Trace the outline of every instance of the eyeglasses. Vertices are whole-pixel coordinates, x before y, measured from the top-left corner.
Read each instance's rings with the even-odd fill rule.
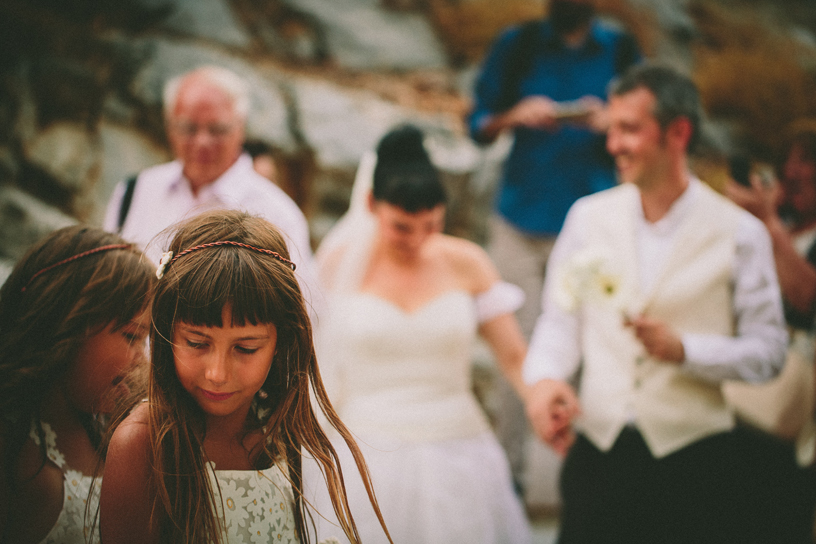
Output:
[[[199,131],[205,131],[211,138],[222,138],[229,134],[235,127],[237,123],[214,123],[202,125],[186,121],[176,121],[171,124],[173,130],[184,137],[191,138],[197,135]]]

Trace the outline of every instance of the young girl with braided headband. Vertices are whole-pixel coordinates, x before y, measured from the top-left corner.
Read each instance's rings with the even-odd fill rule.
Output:
[[[147,305],[155,279],[153,266],[138,251],[118,237],[95,227],[73,226],[56,231],[34,246],[16,265],[0,291],[0,542],[23,544],[32,543],[86,544],[93,518],[85,516],[85,505],[95,508],[99,490],[93,483],[105,414],[112,410],[115,397],[128,392],[123,379],[139,361],[143,361],[149,316]]]
[[[270,542],[308,542],[312,532],[303,495],[301,454],[314,458],[324,474],[341,531],[354,543],[360,540],[349,510],[343,480],[334,449],[320,425],[310,397],[355,453],[357,468],[363,476],[372,505],[378,511],[365,464],[355,444],[328,401],[317,367],[308,315],[285,244],[279,232],[265,220],[239,212],[221,211],[201,215],[181,224],[158,269],[159,280],[152,308],[151,361],[146,402],[136,407],[116,429],[110,441],[101,496],[100,519],[102,541],[106,544],[183,542],[192,544]]]

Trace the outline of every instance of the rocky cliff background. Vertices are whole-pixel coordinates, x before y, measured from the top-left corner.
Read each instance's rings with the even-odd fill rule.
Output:
[[[112,187],[128,175],[169,158],[162,125],[160,92],[166,78],[208,62],[227,66],[251,81],[254,95],[247,136],[274,145],[283,184],[308,215],[315,244],[346,208],[357,161],[391,125],[409,120],[427,129],[433,156],[453,194],[448,230],[481,242],[497,170],[508,145],[507,139],[487,148],[478,148],[467,139],[463,122],[476,69],[491,40],[505,25],[543,15],[542,0],[91,0],[0,0],[0,266],[6,270],[35,240],[55,228],[78,220],[99,224]],[[710,115],[706,151],[697,164],[716,180],[723,157],[737,148],[773,161],[785,126],[795,118],[816,114],[816,4],[811,0],[597,0],[604,17],[633,31],[648,56],[678,65],[692,74],[700,86]]]

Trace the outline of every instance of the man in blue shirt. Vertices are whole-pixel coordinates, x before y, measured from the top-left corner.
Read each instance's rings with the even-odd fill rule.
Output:
[[[470,135],[479,143],[491,143],[501,132],[512,131],[514,143],[504,167],[498,191],[495,215],[489,225],[489,250],[504,279],[521,287],[528,299],[516,315],[528,340],[541,310],[541,294],[547,258],[569,208],[578,198],[615,185],[614,165],[605,149],[606,112],[604,100],[609,82],[640,59],[637,43],[630,35],[594,19],[594,0],[549,0],[549,19],[532,21],[505,31],[494,44],[485,61],[475,89],[475,104],[469,120]],[[501,403],[497,417],[497,433],[507,451],[517,484],[521,484],[524,442],[527,430],[523,407],[507,385],[500,393]]]

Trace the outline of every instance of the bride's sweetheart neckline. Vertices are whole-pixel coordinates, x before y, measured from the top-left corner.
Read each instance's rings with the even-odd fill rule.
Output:
[[[392,300],[382,297],[374,293],[366,291],[356,291],[355,295],[381,302],[385,305],[395,309],[401,314],[407,316],[414,316],[428,310],[440,301],[455,295],[460,295],[468,298],[472,298],[472,294],[463,289],[450,289],[425,301],[415,308],[407,309]]]

